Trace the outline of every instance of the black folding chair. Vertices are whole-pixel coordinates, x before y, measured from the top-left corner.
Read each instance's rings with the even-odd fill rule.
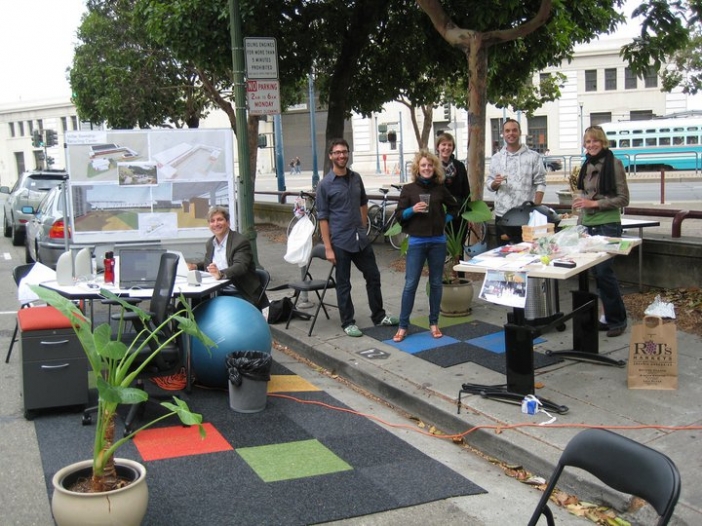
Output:
[[[313,247],[309,261],[305,269],[304,274],[305,278],[301,281],[297,282],[288,283],[288,287],[294,289],[293,304],[293,309],[291,310],[287,320],[286,329],[290,326],[290,322],[294,315],[307,319],[312,319],[308,334],[311,335],[319,314],[322,309],[327,319],[331,319],[325,306],[337,307],[338,306],[324,302],[327,291],[331,289],[336,289],[336,283],[333,276],[336,265],[327,262],[325,248],[323,244],[319,244]],[[296,306],[303,291],[308,293],[313,291],[316,295],[318,300],[314,314],[310,315],[309,313],[298,310]],[[310,271],[314,268],[315,272],[322,271],[325,266],[329,268],[324,279],[314,279]]]
[[[270,273],[266,270],[261,268],[257,268],[256,273],[261,285],[261,292],[257,300],[256,305],[260,310],[268,305],[266,291],[270,282]]]
[[[615,490],[638,497],[648,502],[657,512],[659,519],[656,524],[662,526],[667,524],[672,516],[681,490],[680,474],[676,466],[666,455],[633,440],[603,429],[588,429],[579,433],[569,442],[560,458],[555,470],[543,495],[529,522],[529,526],[535,526],[542,514],[546,517],[548,526],[555,526],[553,515],[548,506],[549,499],[561,474],[566,466],[573,466],[587,471]]]

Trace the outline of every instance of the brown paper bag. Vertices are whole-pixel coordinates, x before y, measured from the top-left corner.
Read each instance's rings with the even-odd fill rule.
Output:
[[[627,367],[628,389],[674,390],[678,388],[678,360],[676,330],[676,323],[664,323],[660,317],[646,316],[641,324],[637,324],[632,327],[628,362]]]

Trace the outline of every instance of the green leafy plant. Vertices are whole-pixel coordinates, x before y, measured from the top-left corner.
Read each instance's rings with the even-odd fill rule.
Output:
[[[205,436],[201,415],[190,411],[186,403],[178,398],[173,398],[174,403],[166,402],[160,404],[170,411],[120,439],[115,440],[115,420],[119,404],[135,404],[145,402],[149,395],[143,390],[132,386],[139,374],[156,358],[158,354],[183,334],[198,338],[208,349],[216,344],[199,329],[191,309],[184,297],[179,298],[177,309],[160,324],[152,329],[142,329],[130,343],[122,342],[125,325],[124,312],[132,311],[145,323],[151,318],[150,314],[136,306],[126,303],[108,290],[101,289],[100,293],[106,298],[119,303],[123,308],[117,331],[114,335],[110,323],[104,323],[93,328],[91,320],[87,318],[75,303],[52,290],[39,286],[30,286],[41,300],[54,307],[70,320],[96,379],[99,399],[92,462],[92,476],[90,482],[90,492],[101,492],[117,489],[120,484],[114,465],[115,452],[139,432],[176,414],[184,425],[198,425],[201,437]],[[150,353],[137,365],[133,364],[141,352]],[[163,330],[168,326],[176,328],[163,337]]]
[[[455,283],[459,282],[458,273],[452,268],[459,263],[464,251],[464,244],[468,229],[469,223],[477,224],[486,222],[492,218],[492,212],[484,201],[470,201],[469,197],[463,204],[459,213],[464,220],[459,229],[455,231],[453,222],[448,222],[445,231],[447,243],[447,254],[444,268],[443,279],[444,283]]]
[[[470,201],[470,196],[463,204],[459,212],[461,216],[465,221],[461,223],[461,227],[456,231],[452,222],[447,223],[445,231],[447,243],[447,254],[444,267],[443,278],[444,283],[454,283],[458,282],[458,274],[452,269],[459,262],[464,250],[464,241],[467,233],[468,223],[484,223],[492,218],[492,212],[484,201]],[[395,235],[401,232],[401,225],[397,221],[385,234],[386,236]],[[405,255],[407,251],[409,241],[407,237],[403,242],[400,248],[401,255]]]

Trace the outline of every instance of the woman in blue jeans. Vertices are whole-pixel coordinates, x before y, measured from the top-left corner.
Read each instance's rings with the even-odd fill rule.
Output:
[[[444,184],[444,174],[441,162],[437,156],[427,150],[420,150],[415,156],[411,168],[412,182],[404,186],[399,199],[397,212],[409,242],[406,260],[405,284],[402,295],[399,328],[392,341],[400,342],[405,339],[409,325],[409,319],[414,305],[415,297],[424,264],[428,264],[430,289],[429,294],[429,318],[430,332],[434,338],[441,338],[442,334],[438,326],[439,312],[442,293],[442,276],[446,253],[445,224],[458,213],[459,204]]]
[[[592,126],[585,130],[583,139],[586,152],[586,160],[581,168],[577,185],[582,195],[573,199],[573,207],[581,210],[580,221],[583,226],[587,227],[589,234],[610,237],[621,237],[622,231],[620,210],[629,204],[629,192],[623,165],[608,148],[608,140],[602,128],[598,126]],[[622,335],[627,328],[627,314],[613,266],[612,258],[592,268],[603,309],[605,320],[600,322],[598,330],[607,331],[607,336],[614,337]]]

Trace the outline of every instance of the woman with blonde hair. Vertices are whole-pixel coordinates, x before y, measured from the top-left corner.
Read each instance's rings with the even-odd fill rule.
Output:
[[[620,210],[629,204],[629,192],[623,163],[608,149],[609,142],[601,126],[591,126],[584,131],[583,144],[586,151],[586,159],[582,166],[578,177],[577,188],[582,194],[573,200],[573,207],[580,210],[580,223],[587,228],[589,234],[610,237],[622,237],[621,215]],[[599,324],[599,330],[607,332],[607,336],[614,337],[622,335],[627,328],[627,315],[620,289],[613,267],[613,260],[610,259],[592,268],[605,317]]]
[[[437,156],[427,150],[421,150],[415,155],[411,168],[412,182],[405,185],[401,192],[397,209],[404,232],[408,234],[408,250],[406,256],[405,284],[402,295],[399,328],[392,341],[400,342],[405,339],[409,325],[409,318],[413,308],[416,292],[425,262],[429,269],[429,318],[430,332],[434,338],[442,337],[438,322],[442,290],[442,275],[446,252],[445,224],[458,214],[459,204],[444,184],[444,174],[441,162]]]

